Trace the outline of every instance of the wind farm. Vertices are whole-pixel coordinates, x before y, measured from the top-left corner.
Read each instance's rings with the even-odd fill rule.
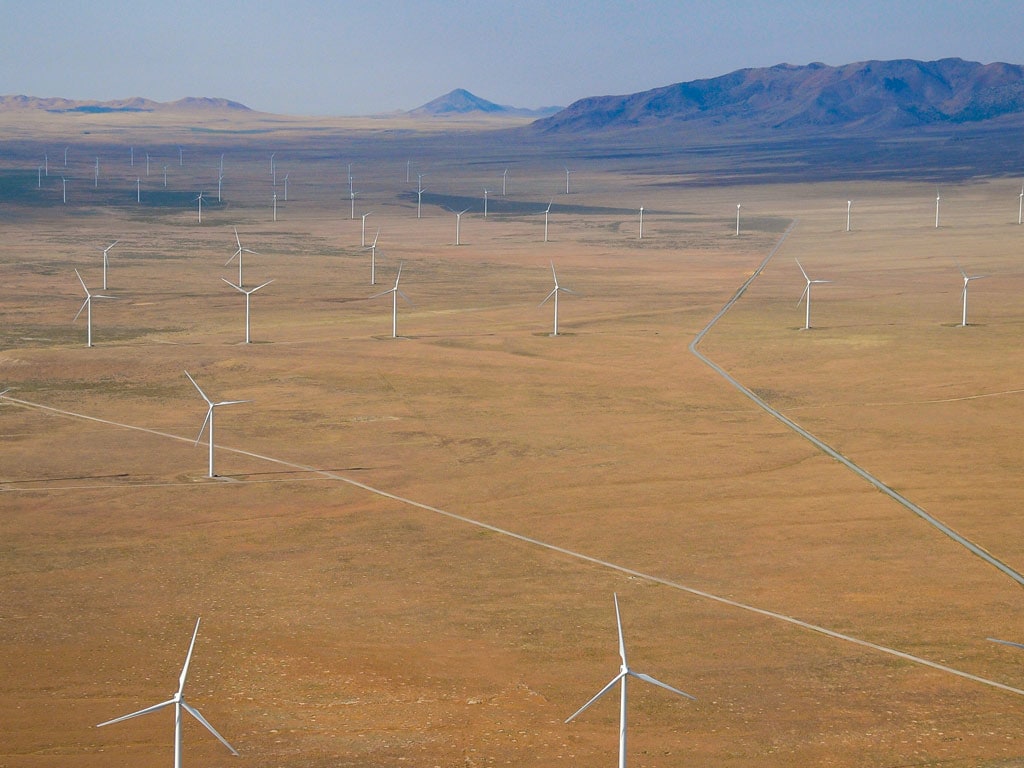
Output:
[[[1019,638],[1020,583],[905,505],[906,500],[1017,574],[1024,568],[1016,461],[1024,281],[1018,255],[1020,174],[942,181],[943,226],[932,226],[937,170],[890,178],[749,178],[746,158],[716,147],[677,158],[659,140],[634,148],[574,152],[572,140],[494,139],[494,120],[444,129],[413,121],[237,118],[228,130],[194,131],[198,118],[98,114],[48,115],[33,137],[0,158],[5,238],[0,250],[0,407],[5,556],[3,760],[13,768],[170,765],[174,687],[159,670],[188,670],[176,686],[241,757],[183,713],[182,764],[316,768],[343,765],[615,765],[622,741],[621,680],[569,724],[564,721],[615,675],[615,628],[622,665],[697,697],[696,702],[631,678],[628,703],[628,765],[771,767],[936,765],[1008,768],[1022,763],[1020,655],[987,637]],[[84,350],[79,285],[100,286],[99,248],[117,240],[109,283],[118,302],[103,302],[93,347]],[[273,288],[256,296],[253,343],[242,344],[240,296],[274,275]],[[276,223],[267,209],[275,170],[281,187],[286,161],[296,179]],[[38,159],[67,148],[67,204],[57,174],[39,177]],[[970,325],[962,330],[960,263],[970,275],[999,275],[971,286]],[[158,701],[166,709],[97,730],[95,724]],[[204,622],[182,669],[183,635],[200,614]],[[135,203],[142,152],[158,165]],[[210,193],[223,154],[226,173],[221,204]],[[814,315],[794,301],[813,277]],[[577,292],[551,319],[557,287]],[[839,217],[848,200],[858,203],[855,227]],[[824,450],[825,446],[890,490],[893,496]],[[356,215],[347,163],[360,178]],[[87,184],[100,157],[99,186]]]

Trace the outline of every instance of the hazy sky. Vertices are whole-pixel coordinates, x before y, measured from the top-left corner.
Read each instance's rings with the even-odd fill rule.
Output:
[[[102,100],[140,96],[166,102],[187,96],[224,97],[263,111],[292,114],[357,115],[412,109],[459,86],[495,103],[524,107],[563,105],[587,96],[630,93],[682,81],[718,76],[740,68],[818,62],[835,65],[870,59],[959,57],[984,62],[1024,63],[1024,7],[1019,0],[848,0],[703,1],[671,0],[624,2],[609,0],[391,0],[258,0],[0,0],[0,94]]]

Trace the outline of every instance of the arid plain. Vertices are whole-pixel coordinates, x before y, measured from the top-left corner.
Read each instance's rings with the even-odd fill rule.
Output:
[[[693,703],[636,682],[629,688],[631,766],[1024,766],[1024,696],[989,683],[1024,689],[1024,651],[985,639],[1023,640],[1021,587],[765,412],[693,352],[691,343],[764,262],[764,268],[696,348],[767,403],[1015,570],[1024,570],[1020,501],[1024,293],[1017,179],[989,178],[942,184],[940,227],[934,227],[936,185],[931,180],[726,184],[702,178],[702,157],[656,151],[608,152],[572,140],[496,141],[490,125],[248,118],[203,125],[129,114],[7,119],[0,170],[0,391],[0,563],[3,768],[171,765],[173,722],[167,711],[96,730],[95,724],[170,697],[197,617],[202,617],[186,695],[241,754],[234,758],[194,721],[186,723],[184,763],[191,766],[614,766],[618,715],[615,693],[568,725],[563,722],[618,671],[613,594],[618,594],[631,666],[697,696]],[[251,400],[216,411],[217,479],[206,478],[206,445],[194,443],[206,409],[184,369],[216,400]],[[243,343],[245,299],[221,279],[237,281],[235,227],[245,248],[245,286],[275,281],[252,296],[252,344]],[[810,331],[805,331],[798,260],[815,280]],[[94,293],[92,348],[88,348],[77,268]],[[551,333],[551,261],[562,285],[558,338]],[[960,263],[971,276],[969,325],[962,328]],[[402,264],[397,340],[387,295]],[[112,241],[107,290],[102,292],[102,249]],[[744,161],[715,156],[720,179]],[[374,286],[362,218],[367,243],[379,232]],[[270,155],[275,154],[277,221],[273,221]],[[426,191],[417,217],[418,174]],[[222,203],[215,204],[223,153]]]

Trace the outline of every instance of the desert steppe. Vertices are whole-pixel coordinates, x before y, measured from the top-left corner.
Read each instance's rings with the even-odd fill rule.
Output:
[[[635,681],[630,688],[630,766],[1024,766],[1024,651],[985,639],[1023,641],[1021,584],[925,522],[763,410],[693,352],[692,343],[764,262],[763,269],[695,347],[760,399],[1017,572],[1024,569],[1024,539],[1019,535],[1024,301],[1018,178],[964,176],[940,183],[941,223],[934,227],[937,170],[875,180],[736,181],[744,158],[637,149],[616,153],[568,139],[513,142],[493,125],[251,118],[199,125],[130,114],[0,118],[0,391],[0,508],[2,768],[171,765],[173,723],[167,711],[97,730],[97,723],[169,698],[197,618],[202,616],[187,697],[241,753],[234,758],[193,720],[184,727],[185,765],[248,767],[614,766],[619,708],[613,693],[569,725],[563,722],[618,671],[613,594],[618,594],[631,666],[695,695],[693,703]],[[248,400],[216,411],[217,478],[208,478],[206,444],[195,442],[206,409],[184,370],[215,400]],[[245,249],[245,286],[275,281],[252,296],[252,344],[244,342],[244,298],[221,280],[237,281],[235,227]],[[798,260],[815,280],[811,330],[805,330]],[[88,348],[77,269],[94,293],[93,342]],[[552,337],[551,263],[562,286],[558,337]],[[960,265],[971,276],[968,326],[962,328]],[[387,295],[402,264],[396,340]],[[375,286],[362,239],[378,233]],[[102,249],[112,241],[107,290],[102,292]],[[467,208],[455,247],[455,211]],[[418,175],[426,192],[417,218]],[[552,203],[547,243],[542,213]],[[222,202],[215,200],[223,154]]]

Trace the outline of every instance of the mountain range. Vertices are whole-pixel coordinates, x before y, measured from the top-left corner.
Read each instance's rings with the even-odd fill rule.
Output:
[[[766,130],[773,133],[841,130],[845,132],[880,133],[936,125],[975,124],[998,120],[1024,125],[1024,67],[1003,63],[982,64],[954,58],[928,62],[913,60],[867,61],[835,67],[817,63],[801,66],[782,64],[767,68],[742,69],[719,77],[683,82],[629,95],[584,98],[551,116],[534,122],[532,127],[540,132],[555,133],[624,129],[680,127],[725,130]]]
[[[251,112],[249,108],[240,103],[220,98],[209,98],[189,97],[171,102],[160,102],[138,97],[108,101],[71,100],[64,98],[44,98],[19,95],[0,96],[0,111],[17,110],[42,110],[54,113],[98,113],[183,111],[188,110],[211,111],[238,111]]]

